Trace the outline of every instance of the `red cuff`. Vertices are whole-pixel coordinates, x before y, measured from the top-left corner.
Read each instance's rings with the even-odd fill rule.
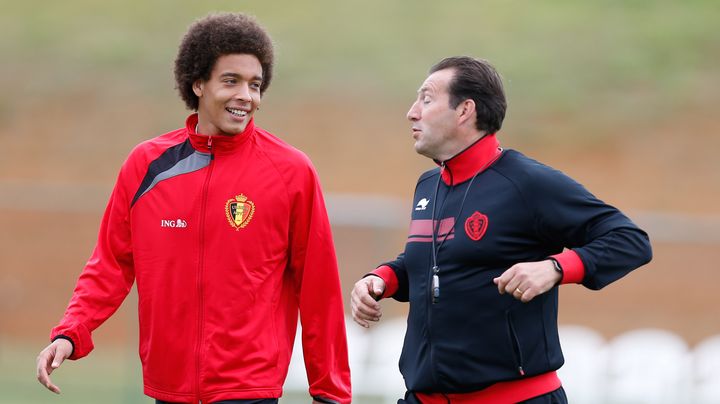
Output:
[[[556,259],[560,265],[563,271],[563,279],[561,280],[561,284],[576,283],[581,283],[584,277],[585,271],[584,264],[579,256],[575,251],[568,249],[559,254],[551,256]]]
[[[70,326],[59,326],[54,328],[51,332],[51,341],[60,334],[70,339],[74,349],[72,354],[68,359],[74,360],[79,359],[89,354],[93,350],[94,346],[90,332],[84,324],[80,323],[78,324],[74,324]]]
[[[397,277],[394,271],[391,267],[386,265],[382,265],[374,270],[369,274],[375,275],[379,277],[384,280],[385,284],[385,290],[382,297],[383,298],[389,297],[395,294],[399,286]]]

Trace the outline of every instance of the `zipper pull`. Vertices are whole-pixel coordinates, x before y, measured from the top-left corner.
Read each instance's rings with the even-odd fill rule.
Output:
[[[212,136],[208,136],[207,146],[209,150],[211,157],[211,159],[214,159],[214,155],[212,149]]]
[[[519,373],[521,376],[525,376],[525,373],[522,366],[519,366],[518,369]]]
[[[435,303],[439,300],[440,292],[440,286],[438,273],[440,269],[436,266],[434,266],[433,269],[434,275],[433,273],[432,283],[433,303]]]

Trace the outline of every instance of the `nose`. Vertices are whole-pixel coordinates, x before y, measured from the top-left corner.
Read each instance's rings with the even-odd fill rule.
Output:
[[[237,91],[235,94],[234,99],[244,101],[251,101],[250,90],[248,84],[245,84],[237,86]]]
[[[409,110],[406,115],[407,119],[413,122],[419,120],[420,118],[420,111],[418,101],[415,101]]]

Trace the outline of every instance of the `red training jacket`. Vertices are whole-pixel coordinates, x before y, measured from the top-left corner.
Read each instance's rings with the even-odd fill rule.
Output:
[[[91,333],[116,311],[136,279],[139,299],[140,355],[143,367],[145,395],[171,402],[209,402],[231,399],[280,397],[288,369],[299,313],[302,326],[302,342],[311,395],[321,402],[349,403],[351,399],[343,305],[331,231],[317,175],[307,156],[250,122],[242,133],[232,136],[206,136],[193,132],[198,118],[193,113],[182,128],[137,145],[123,165],[103,218],[95,250],[83,271],[61,323],[51,331],[51,338],[66,337],[75,345],[71,360],[83,357],[93,349]]]

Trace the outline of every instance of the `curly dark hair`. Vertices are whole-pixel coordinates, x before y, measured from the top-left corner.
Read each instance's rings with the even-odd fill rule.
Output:
[[[188,109],[198,110],[199,100],[191,88],[197,80],[209,80],[213,68],[218,58],[225,55],[234,54],[249,54],[257,57],[262,67],[263,79],[260,90],[261,96],[269,86],[272,76],[274,57],[272,40],[266,31],[253,17],[240,13],[218,13],[209,15],[196,21],[190,26],[179,47],[175,63],[174,72],[177,88]]]
[[[447,57],[431,67],[430,73],[446,69],[453,69],[455,73],[449,86],[450,108],[456,108],[462,100],[471,99],[476,103],[476,128],[491,135],[501,129],[506,112],[507,104],[501,77],[494,67],[486,60],[463,56]]]

